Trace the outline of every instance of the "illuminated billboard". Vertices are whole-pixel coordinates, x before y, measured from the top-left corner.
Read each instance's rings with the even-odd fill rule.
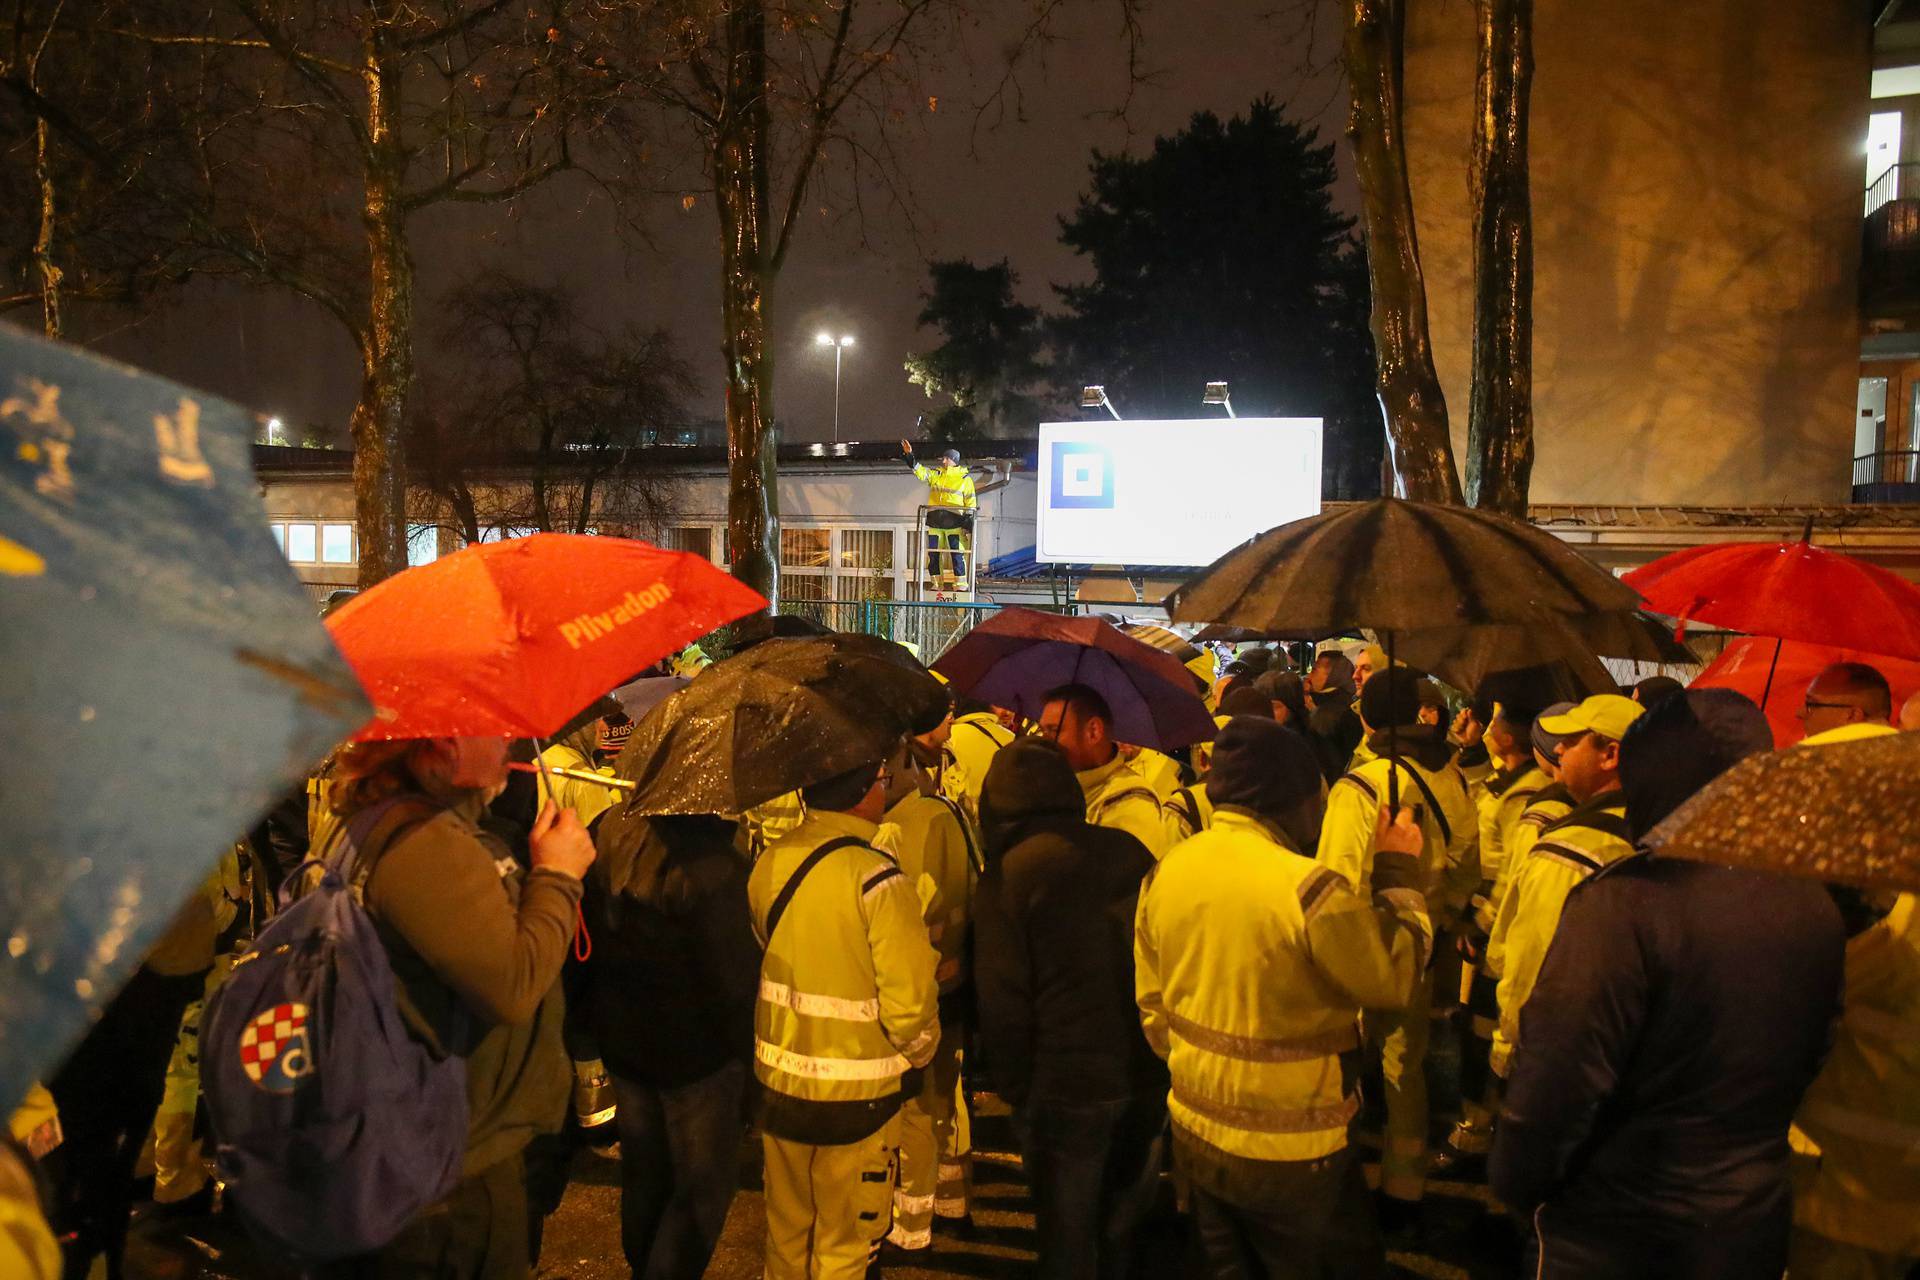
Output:
[[[1322,420],[1315,418],[1241,418],[1233,419],[1106,421],[1041,424],[1039,438],[1036,559],[1051,562],[1185,566],[1203,566],[1256,534],[1281,523],[1319,513],[1321,501]]]

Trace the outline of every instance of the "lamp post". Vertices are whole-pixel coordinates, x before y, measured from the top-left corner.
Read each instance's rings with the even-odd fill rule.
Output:
[[[851,347],[855,340],[851,335],[842,335],[837,338],[824,331],[816,334],[816,345],[820,347],[832,347],[835,357],[834,390],[834,410],[832,434],[833,443],[837,443],[840,412],[840,381],[842,357],[845,349]]]

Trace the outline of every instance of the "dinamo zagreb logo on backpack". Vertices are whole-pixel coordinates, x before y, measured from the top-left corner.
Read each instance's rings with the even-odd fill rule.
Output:
[[[281,1003],[260,1014],[246,1026],[240,1038],[239,1055],[244,1072],[253,1083],[269,1093],[284,1094],[293,1092],[313,1071],[306,1030],[307,1006],[301,1003]]]

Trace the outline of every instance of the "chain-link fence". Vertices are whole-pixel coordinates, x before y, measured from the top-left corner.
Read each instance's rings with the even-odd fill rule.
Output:
[[[982,620],[1006,607],[992,602],[922,602],[886,600],[788,600],[782,601],[780,612],[806,618],[836,631],[878,635],[912,647],[923,662],[931,663]],[[1047,612],[1072,613],[1072,607],[1032,606]]]

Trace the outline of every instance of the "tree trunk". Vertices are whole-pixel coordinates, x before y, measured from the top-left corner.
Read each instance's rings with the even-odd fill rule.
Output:
[[[767,149],[770,131],[767,97],[766,14],[760,0],[742,0],[731,7],[726,20],[729,55],[725,103],[715,141],[714,181],[722,250],[723,347],[729,451],[728,525],[733,575],[778,605],[778,516],[772,404],[773,359],[766,339],[772,278],[767,239],[771,233]]]
[[[1396,496],[1456,504],[1462,501],[1444,399],[1433,363],[1402,129],[1400,66],[1403,37],[1403,0],[1350,0],[1350,21],[1345,40],[1345,63],[1352,100],[1348,129],[1363,200],[1379,398],[1386,422],[1388,451]]]
[[[1532,249],[1528,160],[1528,119],[1532,58],[1532,0],[1476,0],[1478,62],[1472,179],[1475,209],[1475,317],[1469,429],[1467,490],[1472,504],[1525,518],[1534,452],[1531,389]]]
[[[369,245],[369,317],[362,340],[363,388],[351,422],[355,451],[354,478],[359,545],[359,586],[366,589],[405,568],[406,459],[402,426],[412,377],[413,273],[406,236],[406,213],[400,198],[405,162],[396,127],[400,108],[398,77],[383,64],[377,45],[369,48],[364,76],[368,94],[369,146],[363,215]]]
[[[61,286],[63,273],[54,260],[53,249],[57,218],[56,190],[51,169],[50,144],[50,126],[45,118],[38,117],[36,124],[35,175],[39,193],[39,222],[33,249],[33,257],[40,279],[44,335],[51,339],[60,339],[63,329]]]

